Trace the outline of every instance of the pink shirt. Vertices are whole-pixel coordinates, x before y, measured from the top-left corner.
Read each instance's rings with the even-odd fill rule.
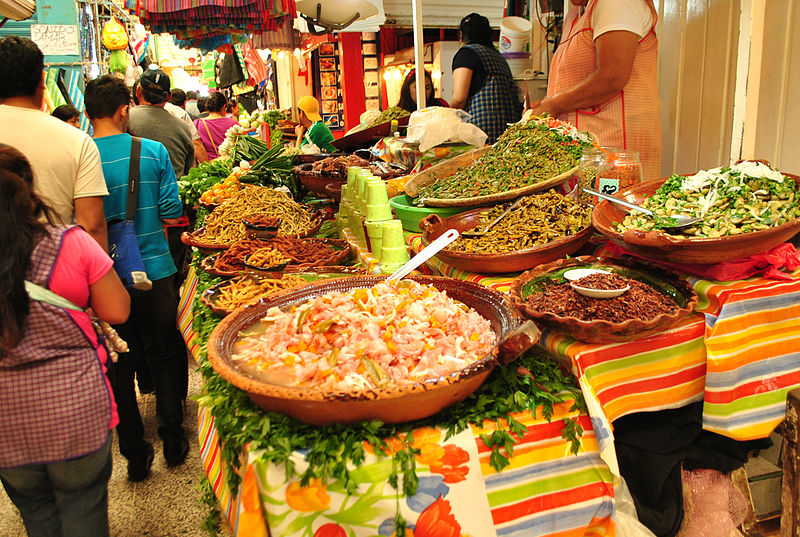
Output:
[[[89,286],[100,280],[113,266],[113,262],[101,247],[89,234],[79,227],[73,227],[64,234],[59,254],[50,278],[49,289],[55,293],[69,300],[81,308],[87,308],[89,304]],[[107,353],[104,347],[99,345],[96,333],[88,316],[81,312],[68,310],[68,313],[95,347],[102,364],[104,373],[106,372]],[[111,396],[111,421],[108,428],[114,428],[119,422],[117,410],[109,380],[106,375],[105,382]]]

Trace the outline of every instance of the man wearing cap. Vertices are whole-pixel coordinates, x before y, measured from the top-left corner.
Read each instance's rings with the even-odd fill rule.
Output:
[[[324,123],[319,113],[319,102],[313,96],[303,96],[298,102],[298,106],[301,124],[296,127],[297,142],[296,147],[299,148],[307,144],[314,144],[322,151],[329,153],[337,151],[335,147],[331,145],[335,138],[328,127]]]
[[[190,130],[185,123],[168,112],[164,107],[170,96],[170,79],[161,69],[148,69],[142,74],[136,87],[135,94],[140,105],[130,110],[129,131],[131,135],[161,142],[168,151],[175,174],[178,179],[185,175],[195,165],[195,151]]]

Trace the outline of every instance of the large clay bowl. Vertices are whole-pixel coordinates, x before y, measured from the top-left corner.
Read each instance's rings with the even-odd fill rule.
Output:
[[[537,267],[520,275],[512,284],[511,292],[512,300],[525,315],[533,320],[563,333],[577,340],[592,343],[627,342],[668,329],[693,312],[698,300],[696,293],[689,283],[672,272],[653,265],[624,260],[616,260],[587,256],[563,259]],[[539,291],[545,282],[552,281],[562,283],[566,281],[562,276],[565,271],[574,268],[595,268],[609,271],[641,281],[673,298],[679,306],[678,310],[670,314],[661,315],[648,321],[632,319],[619,323],[614,323],[604,320],[586,321],[573,317],[564,317],[549,313],[540,312],[530,307],[526,299],[530,295]]]
[[[312,171],[313,163],[309,163],[295,166],[294,170],[297,174],[300,181],[306,189],[317,194],[328,197],[328,193],[325,187],[330,184],[335,185],[341,185],[346,184],[346,178],[335,175],[321,173]]]
[[[591,238],[592,228],[589,226],[582,231],[535,248],[525,249],[507,253],[489,254],[469,253],[446,249],[437,252],[436,257],[451,266],[466,271],[480,273],[499,273],[518,272],[562,258],[576,251]],[[426,246],[452,227],[460,232],[471,229],[481,224],[480,214],[486,208],[478,208],[443,219],[437,215],[432,215],[421,220],[419,225],[423,231],[422,240]]]
[[[430,416],[467,397],[479,387],[498,363],[506,363],[538,341],[539,332],[534,323],[520,323],[520,316],[510,299],[498,292],[474,283],[439,277],[413,276],[413,280],[434,285],[437,289],[445,291],[452,297],[475,309],[490,322],[499,342],[486,356],[469,366],[446,377],[408,385],[352,392],[330,392],[307,388],[295,388],[271,384],[243,373],[231,360],[231,347],[240,332],[262,317],[270,307],[288,308],[305,302],[312,297],[330,292],[372,287],[386,276],[356,276],[313,283],[298,289],[274,295],[254,305],[238,309],[224,319],[212,332],[207,345],[208,357],[214,369],[229,382],[248,393],[251,399],[264,410],[285,413],[307,423],[316,424],[347,423],[376,419],[389,423],[402,423]]]
[[[595,229],[623,248],[647,258],[678,263],[687,263],[710,264],[743,258],[763,252],[786,241],[800,231],[800,219],[767,229],[749,233],[718,238],[685,238],[670,235],[661,231],[628,230],[623,233],[616,231],[615,226],[628,214],[628,210],[602,199],[596,206],[592,215],[592,222]],[[631,203],[640,204],[655,192],[667,179],[663,178],[657,180],[649,181],[619,192],[616,196]],[[800,177],[790,174],[783,174],[799,183]]]

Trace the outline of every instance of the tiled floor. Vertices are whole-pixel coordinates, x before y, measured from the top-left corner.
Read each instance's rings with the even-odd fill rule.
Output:
[[[197,403],[190,399],[187,404],[187,413],[185,425],[191,448],[188,458],[182,466],[170,469],[166,467],[161,450],[161,443],[156,433],[155,400],[153,395],[144,395],[139,398],[141,411],[146,427],[146,438],[154,444],[156,456],[151,475],[145,482],[133,484],[127,480],[127,462],[119,453],[115,440],[112,450],[114,455],[112,475],[109,484],[109,505],[110,533],[112,537],[208,537],[201,525],[208,513],[207,507],[199,503],[201,494],[197,487],[204,477],[197,438]],[[0,537],[22,537],[26,535],[20,516],[3,490],[0,494]],[[193,367],[190,371],[190,396],[199,393],[201,376]],[[229,528],[225,524],[219,536],[231,536]]]

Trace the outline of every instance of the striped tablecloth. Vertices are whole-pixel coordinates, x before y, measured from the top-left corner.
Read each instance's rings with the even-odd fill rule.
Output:
[[[612,445],[610,421],[634,412],[674,408],[696,401],[704,400],[703,425],[705,429],[739,440],[765,438],[784,419],[786,392],[800,384],[800,277],[798,270],[791,280],[773,280],[756,277],[741,281],[718,282],[685,275],[699,296],[698,312],[669,331],[627,343],[600,345],[580,343],[560,333],[544,331],[541,345],[560,358],[569,361],[581,384],[596,426],[604,428],[605,432],[598,431],[602,449]],[[508,291],[516,274],[490,276],[463,272],[433,258],[428,265],[439,273],[484,284],[501,291]],[[423,247],[420,234],[409,234],[406,241],[417,252]]]

